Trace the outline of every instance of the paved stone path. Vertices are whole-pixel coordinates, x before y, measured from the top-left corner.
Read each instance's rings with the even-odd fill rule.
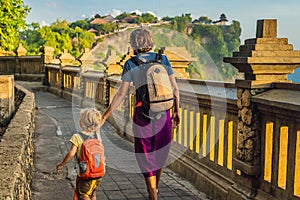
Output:
[[[65,200],[72,199],[76,173],[75,165],[74,161],[70,162],[61,174],[57,174],[55,168],[57,163],[61,161],[71,145],[68,141],[72,134],[80,129],[77,124],[80,108],[72,105],[72,103],[46,92],[36,92],[36,129],[34,141],[35,150],[34,157],[34,169],[32,185],[33,200]],[[118,135],[113,127],[107,121],[101,131],[107,162],[106,174],[97,193],[97,199],[106,200],[116,200],[127,199],[134,200],[147,199],[147,193],[143,176],[139,174],[135,158],[133,152],[133,145],[129,142]],[[187,181],[183,179],[167,168],[165,168],[159,188],[159,199],[169,200],[192,199],[208,199],[205,194],[197,190]]]

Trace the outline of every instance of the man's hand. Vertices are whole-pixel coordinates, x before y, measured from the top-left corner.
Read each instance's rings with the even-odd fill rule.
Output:
[[[107,119],[102,117],[99,125],[100,125],[101,128],[104,124],[106,120]]]
[[[180,117],[178,112],[173,112],[172,118],[173,128],[177,128],[179,126],[180,122]]]

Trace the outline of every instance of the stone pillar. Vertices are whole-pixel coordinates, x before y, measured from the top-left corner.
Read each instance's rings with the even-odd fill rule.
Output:
[[[15,60],[16,61],[15,66],[15,74],[16,76],[21,74],[21,66],[19,57],[25,56],[27,51],[22,45],[23,44],[19,44],[18,48],[15,51],[16,55]]]
[[[66,67],[67,66],[71,66],[75,60],[75,58],[65,49],[63,53],[59,58],[60,62],[59,79],[60,81],[61,79],[60,87],[63,92],[64,89],[64,76],[62,68]]]
[[[42,60],[44,67],[44,71],[45,77],[43,83],[43,85],[49,85],[48,78],[48,68],[44,65],[52,63],[54,56],[53,57],[54,52],[54,48],[52,47],[45,46],[40,49],[40,50],[42,54]]]
[[[0,46],[0,56],[14,56],[17,54],[13,51],[6,51],[2,48]]]
[[[188,51],[183,47],[167,47],[163,49],[163,54],[165,54],[168,58],[173,69],[174,73],[177,78],[189,78],[189,74],[186,71],[186,69],[191,62],[196,60],[194,59],[196,58],[192,58]]]
[[[80,66],[80,91],[81,101],[80,103],[81,107],[82,107],[85,96],[85,88],[86,90],[85,81],[87,81],[83,78],[82,74],[88,71],[94,71],[94,63],[96,60],[94,56],[91,53],[89,48],[86,48],[81,56],[80,55],[79,61],[81,65]]]
[[[23,46],[24,45],[20,44],[19,45],[16,51],[17,56],[25,56],[27,51]]]
[[[6,52],[7,53],[1,46],[0,48],[0,56],[6,56]]]
[[[44,46],[41,50],[41,51],[43,54],[44,58],[44,62],[45,64],[49,64],[52,63],[54,56],[54,48],[52,47]]]
[[[75,60],[75,59],[69,52],[68,54],[68,50],[65,49],[63,53],[59,58],[59,59],[61,63],[60,63],[62,67],[69,66],[67,65],[72,65]]]
[[[81,73],[88,71],[92,71],[94,70],[94,66],[93,66],[95,61],[96,61],[95,57],[92,55],[89,48],[87,48],[83,51],[85,52],[80,56],[79,60],[81,64]]]
[[[261,140],[260,117],[255,104],[252,100],[254,96],[271,88],[273,82],[288,82],[287,75],[294,72],[294,69],[300,65],[300,51],[293,50],[293,46],[288,43],[288,38],[277,38],[277,19],[266,19],[257,21],[257,29],[256,38],[245,40],[245,45],[241,45],[238,52],[234,52],[232,57],[224,58],[224,62],[230,63],[245,75],[245,80],[236,80],[237,91],[238,123],[236,154],[233,160],[233,167],[242,173],[235,176],[235,183],[230,194],[233,199],[237,193],[242,194],[243,199],[252,198],[256,195],[256,189],[259,183],[258,178],[261,174]]]
[[[122,57],[118,56],[116,50],[111,49],[107,54],[107,56],[104,60],[103,62],[106,67],[105,72],[107,75],[116,74],[120,74],[122,73],[122,69],[121,65],[124,65],[126,60],[130,58],[130,56],[133,56],[133,52],[132,51],[128,51],[127,54]]]
[[[239,52],[234,52],[232,58],[224,58],[224,62],[230,63],[240,71],[238,72],[243,72],[245,76],[244,84],[248,84],[249,86],[262,85],[267,85],[274,82],[290,82],[287,78],[288,74],[294,73],[294,69],[298,68],[300,61],[300,50],[293,50],[293,45],[288,43],[288,38],[277,38],[277,19],[266,19],[264,20],[257,20],[257,29],[256,38],[250,39],[245,40],[245,45],[240,46]]]
[[[1,75],[0,78],[0,125],[1,127],[6,126],[15,110],[14,97],[14,76],[12,75]]]

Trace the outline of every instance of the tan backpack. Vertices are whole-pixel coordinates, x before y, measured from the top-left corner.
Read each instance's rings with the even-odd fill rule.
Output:
[[[149,116],[149,112],[156,113],[164,112],[172,108],[174,104],[174,100],[173,89],[170,81],[169,76],[165,67],[161,62],[162,55],[159,52],[156,56],[156,60],[147,62],[143,62],[143,61],[136,57],[131,58],[132,62],[136,64],[142,70],[142,74],[140,78],[142,79],[142,84],[136,90],[136,97],[138,106],[142,106],[144,115]]]

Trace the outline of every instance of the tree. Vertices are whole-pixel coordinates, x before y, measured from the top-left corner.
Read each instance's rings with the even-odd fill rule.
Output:
[[[57,19],[54,23],[50,24],[52,25],[50,26],[53,31],[56,32],[61,33],[59,34],[65,33],[69,33],[71,29],[69,26],[69,22],[66,20],[61,20]]]
[[[40,27],[39,23],[35,22],[32,22],[30,25],[33,30],[36,30],[40,28]]]
[[[229,52],[237,51],[240,44],[240,38],[241,32],[240,23],[237,21],[233,20],[231,25],[229,26],[225,26],[224,29],[224,40],[227,44]]]
[[[150,13],[144,13],[140,16],[143,18],[143,22],[148,23],[146,22],[153,23],[157,21],[157,18],[153,15]]]
[[[197,20],[201,23],[206,24],[211,24],[212,22],[213,21],[206,16],[202,16]]]
[[[76,29],[74,28],[79,27],[84,30],[89,30],[92,26],[88,20],[89,19],[84,19],[86,20],[78,20],[74,22],[71,23],[70,26],[72,29]]]
[[[191,15],[190,13],[186,14],[182,14],[182,16],[176,16],[173,21],[173,29],[179,31],[177,32],[186,33],[188,25],[190,24],[192,20]],[[175,27],[177,28],[174,28]]]
[[[222,60],[223,57],[230,56],[232,52],[238,50],[240,43],[240,39],[239,39],[241,32],[240,23],[237,21],[233,21],[231,25],[227,26],[211,25],[206,25],[202,23],[193,26],[193,31],[191,35],[194,39],[199,40],[200,38],[200,43],[209,54],[214,61],[219,70],[224,77],[229,80],[238,72],[229,64],[224,64]],[[206,18],[201,18],[204,19]]]
[[[0,47],[1,47],[6,50],[14,50],[17,46],[19,42],[19,31],[24,28],[25,28],[25,18],[31,9],[29,7],[24,5],[22,0],[0,0]]]
[[[117,29],[117,28],[116,24],[112,23],[107,23],[105,24],[97,24],[93,25],[93,28],[96,30],[100,33],[104,33],[115,32],[113,31]]]
[[[41,39],[41,34],[37,31],[41,28],[40,27],[39,23],[32,23],[28,25],[27,24],[27,29],[24,31],[20,33],[20,38],[22,38],[21,44],[27,49],[27,54],[32,55],[30,54],[34,55],[38,53],[40,48],[41,42],[40,37]]]
[[[117,16],[116,17],[117,20],[121,20],[131,15],[125,12],[123,12],[123,13]]]
[[[71,53],[76,57],[80,57],[79,56],[83,51],[86,48],[91,48],[91,47],[94,42],[95,38],[95,34],[81,29],[82,28],[76,27],[75,29],[76,37],[77,41],[72,43],[73,48]]]
[[[50,46],[54,48],[54,55],[59,55],[66,48],[70,53],[76,57],[80,55],[85,48],[91,48],[94,42],[95,38],[95,34],[83,29],[75,24],[85,24],[84,20],[75,22],[71,24],[65,20],[57,20],[49,26],[40,27],[38,23],[34,23],[27,25],[27,29],[21,32],[21,38],[24,40],[21,42],[28,51],[28,54],[33,55],[39,54],[41,46]],[[70,27],[74,26],[75,28]]]
[[[172,23],[172,29],[177,31],[178,29],[178,25],[177,20],[174,20]]]
[[[133,23],[140,24],[144,22],[143,18],[141,16],[137,16],[133,21]]]
[[[160,20],[165,21],[171,21],[175,19],[172,17],[167,16],[165,17],[164,17]]]

